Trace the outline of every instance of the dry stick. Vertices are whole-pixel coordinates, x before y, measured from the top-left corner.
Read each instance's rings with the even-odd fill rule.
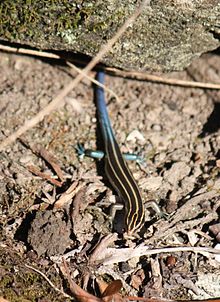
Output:
[[[31,119],[26,121],[23,126],[22,126],[16,131],[0,143],[0,151],[13,142],[20,136],[23,134],[29,129],[35,126],[44,119],[44,117],[56,109],[58,105],[64,103],[64,97],[84,78],[84,74],[80,73],[77,77],[66,86],[50,103]],[[102,46],[97,54],[88,64],[82,71],[87,74],[88,74],[103,57],[123,34],[129,25],[133,23],[146,5],[151,2],[148,0],[143,0],[141,4],[129,18],[125,22],[119,29],[116,33],[106,44]]]
[[[19,48],[11,47],[3,45],[0,45],[0,50],[6,51],[9,52],[14,52],[20,54],[24,54],[31,55],[39,57],[57,59],[59,60],[64,58],[56,54],[42,51],[26,49],[24,48]],[[84,77],[88,79],[93,83],[101,87],[112,95],[118,100],[120,100],[116,93],[112,90],[99,82],[92,77],[88,75],[79,68],[72,63],[68,61],[66,61],[66,64],[76,71],[78,73],[84,74],[83,75]]]
[[[107,87],[103,84],[102,84],[93,78],[89,76],[82,70],[73,64],[68,61],[66,61],[66,64],[76,71],[77,73],[81,74],[86,78],[88,79],[93,83],[102,88],[106,91],[110,93],[111,95],[115,97],[118,102],[120,101],[120,99],[116,93],[114,91]]]
[[[123,71],[117,68],[105,67],[105,70],[109,71],[117,76],[128,77],[134,78],[138,80],[143,80],[155,82],[170,85],[174,85],[184,87],[190,87],[206,89],[213,89],[220,90],[220,84],[207,82],[208,83],[201,82],[189,81],[172,78],[165,78],[160,76],[149,74],[143,72],[131,71]],[[2,45],[0,45],[0,50],[22,54],[33,55],[33,56],[56,59],[64,59],[57,54],[47,52],[22,48],[18,48]],[[89,76],[84,74],[84,76],[97,85],[103,88],[114,96],[119,99],[117,95],[110,89],[101,84]],[[83,71],[74,65],[67,61],[66,63],[73,68],[79,73]]]
[[[27,167],[30,172],[37,176],[41,177],[41,178],[46,180],[53,184],[54,185],[60,187],[62,186],[62,182],[59,181],[51,177],[49,174],[42,172],[36,167],[32,165],[28,165]]]
[[[175,78],[165,78],[155,75],[148,74],[135,71],[124,71],[116,69],[117,68],[106,67],[106,70],[111,72],[115,75],[118,76],[129,77],[134,78],[138,80],[144,80],[161,83],[164,84],[180,86],[185,87],[190,87],[208,89],[215,89],[219,90],[220,88],[220,84],[214,83],[208,83],[191,81],[174,79]]]
[[[0,46],[0,50],[7,52],[12,52],[18,54],[30,55],[39,57],[55,59],[60,59],[60,56],[53,53],[43,51],[27,49],[23,48],[18,48],[9,46],[1,45]]]
[[[71,184],[69,188],[64,192],[54,204],[55,209],[56,208],[60,208],[65,206],[64,205],[68,203],[82,188],[83,186],[83,184],[78,182],[79,181],[75,181],[75,182]]]
[[[64,176],[57,159],[53,154],[44,148],[42,146],[38,151],[41,157],[50,165],[57,175],[61,181],[62,182],[64,182]]]
[[[113,233],[109,234],[103,238],[101,240],[97,245],[91,255],[89,260],[90,264],[94,264],[97,257],[98,254],[101,254],[102,250],[106,249],[107,247],[118,239],[118,237],[117,233]]]
[[[55,172],[56,174],[59,178],[61,180],[60,185],[61,186],[64,181],[64,176],[57,159],[53,154],[44,148],[43,147],[39,147],[36,145],[30,146],[25,140],[21,139],[21,142],[35,154],[42,157],[42,159],[50,165]]]

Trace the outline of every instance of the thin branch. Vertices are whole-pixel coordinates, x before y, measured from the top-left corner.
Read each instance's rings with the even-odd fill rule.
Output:
[[[48,181],[54,185],[60,187],[62,187],[62,182],[59,181],[55,179],[48,174],[40,171],[38,168],[32,165],[28,165],[27,167],[30,172],[39,177]]]
[[[74,181],[64,193],[62,193],[58,200],[54,203],[54,207],[56,208],[60,208],[65,206],[64,205],[71,201],[72,198],[80,191],[83,186],[83,184],[78,182],[79,181]]]
[[[115,68],[109,67],[105,67],[105,70],[108,71],[114,75],[129,78],[129,77],[133,79],[145,81],[149,81],[163,84],[180,86],[181,87],[188,87],[206,89],[220,90],[220,84],[216,83],[206,82],[201,82],[189,81],[172,78],[166,78],[159,76],[133,70],[129,71],[125,71]],[[38,57],[50,58],[55,59],[65,59],[58,55],[53,53],[43,51],[26,49],[24,48],[18,48],[2,45],[0,45],[0,50],[8,52],[18,53],[19,54],[32,55]],[[110,89],[101,84],[89,76],[84,74],[84,76],[97,85],[103,88],[118,99],[118,96]],[[67,61],[66,63],[78,72],[84,72],[82,71],[74,65]],[[84,62],[79,62],[82,63]]]
[[[0,45],[0,50],[6,51],[7,52],[11,52],[21,54],[31,55],[33,56],[46,58],[53,59],[58,59],[56,60],[65,59],[63,57],[53,53],[49,52],[42,51],[36,50],[27,49],[23,48],[18,48],[2,45]],[[110,93],[111,95],[115,97],[117,101],[121,101],[120,100],[117,94],[112,90],[99,82],[89,75],[72,63],[68,61],[66,61],[66,64],[80,74],[84,74],[82,75],[93,83],[100,87],[102,87],[105,91]]]
[[[115,240],[116,241],[118,237],[117,233],[112,233],[110,234],[109,234],[103,238],[101,240],[97,245],[91,255],[89,260],[90,264],[94,264],[99,254],[99,257],[102,253],[104,249],[105,251],[111,243],[112,244]]]
[[[0,50],[7,52],[12,52],[12,53],[28,55],[33,56],[46,58],[57,59],[61,59],[61,57],[60,56],[53,53],[49,52],[42,51],[29,49],[17,47],[13,47],[4,45],[0,45]]]
[[[82,75],[93,83],[102,88],[106,91],[110,93],[111,95],[115,97],[118,102],[120,102],[120,99],[116,93],[105,85],[103,84],[102,84],[93,78],[88,75],[82,70],[73,64],[68,61],[66,61],[66,64],[76,71],[77,73],[82,74]]]
[[[208,83],[202,82],[198,82],[192,81],[182,80],[171,78],[166,78],[159,76],[140,72],[134,71],[124,71],[116,69],[117,68],[106,67],[106,70],[111,72],[112,73],[117,76],[128,77],[133,78],[139,80],[155,82],[169,85],[173,85],[185,87],[189,87],[207,89],[213,89],[220,90],[220,84],[207,82]]]

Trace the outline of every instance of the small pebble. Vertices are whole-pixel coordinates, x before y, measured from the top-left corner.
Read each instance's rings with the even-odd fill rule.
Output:
[[[136,140],[145,141],[145,139],[142,133],[139,133],[141,132],[137,130],[133,130],[127,137],[127,141],[134,141]]]
[[[21,164],[26,164],[32,162],[33,162],[33,155],[28,155],[21,157],[19,160]]]
[[[159,124],[153,124],[151,127],[153,131],[161,132],[160,131],[162,130],[162,126]]]

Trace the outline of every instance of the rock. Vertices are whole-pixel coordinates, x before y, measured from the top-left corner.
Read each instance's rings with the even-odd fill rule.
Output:
[[[42,211],[37,212],[35,218],[32,223],[30,229],[28,233],[28,242],[31,246],[38,256],[46,255],[49,256],[58,255],[62,255],[65,251],[70,245],[71,241],[70,237],[71,231],[71,224],[65,213],[61,210],[48,210],[41,212]]]
[[[147,178],[143,180],[142,180],[141,184],[144,189],[150,191],[155,191],[161,186],[163,178],[159,176],[151,176]]]
[[[171,0],[150,0],[146,5],[142,13],[133,25],[129,27],[119,40],[103,59],[103,63],[125,69],[160,71],[164,72],[182,69],[189,65],[192,60],[203,53],[219,47],[219,26],[220,6],[218,0],[193,0],[189,1]],[[0,5],[0,39],[6,41],[29,45],[40,49],[63,50],[87,55],[93,57],[104,43],[114,35],[116,31],[134,11],[137,5],[137,0],[105,1],[73,1],[69,0],[61,1],[30,1],[14,0],[9,5],[7,1],[2,1]]]
[[[169,182],[172,185],[176,185],[182,180],[189,174],[191,169],[190,168],[186,163],[182,162],[176,162],[178,163],[174,163],[171,168],[164,173],[164,177],[168,183]]]

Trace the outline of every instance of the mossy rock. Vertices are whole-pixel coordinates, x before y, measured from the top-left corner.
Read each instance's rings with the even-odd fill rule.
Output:
[[[151,0],[134,24],[130,26],[120,39],[103,59],[103,63],[129,70],[129,69],[159,71],[163,72],[184,69],[196,57],[219,46],[219,29],[220,5],[218,0],[193,0],[189,1],[171,0]],[[93,57],[107,40],[113,36],[116,31],[136,8],[137,0],[109,0],[103,1],[75,0],[50,0],[46,1],[24,0],[3,0],[0,4],[0,39],[6,41],[29,45],[41,49],[64,50],[87,55]]]

